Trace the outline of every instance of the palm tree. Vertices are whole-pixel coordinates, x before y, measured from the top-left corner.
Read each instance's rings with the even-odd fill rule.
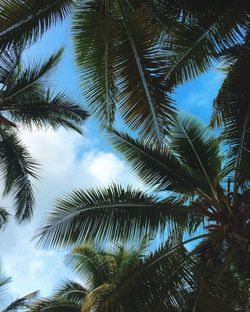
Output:
[[[243,148],[235,143],[230,153],[225,152],[226,146],[220,151],[220,140],[213,136],[210,129],[193,117],[180,115],[173,129],[167,145],[163,147],[151,146],[117,131],[109,134],[113,144],[125,157],[141,179],[155,191],[159,192],[158,196],[146,194],[130,187],[124,188],[118,185],[114,185],[101,189],[79,190],[57,201],[56,207],[49,217],[44,227],[40,229],[37,235],[41,246],[52,248],[62,246],[78,245],[87,240],[98,242],[103,241],[116,241],[122,239],[139,239],[146,235],[154,236],[160,233],[165,237],[175,238],[176,245],[165,251],[165,258],[175,250],[188,243],[196,241],[196,247],[191,248],[190,256],[194,253],[198,253],[200,261],[204,261],[207,267],[215,265],[219,259],[221,263],[217,276],[223,276],[225,268],[230,264],[237,274],[245,275],[250,260],[249,247],[250,228],[249,223],[249,179],[245,175],[245,170],[241,163],[244,159],[244,153],[238,153]],[[235,127],[230,127],[232,138]],[[192,238],[185,238],[188,233]],[[243,133],[246,128],[242,126]]]
[[[228,269],[221,282],[205,285],[208,279],[207,275],[201,282],[200,273],[196,265],[196,257],[187,257],[187,251],[183,247],[160,261],[156,261],[174,244],[170,240],[153,253],[148,252],[148,241],[144,239],[135,248],[128,244],[116,244],[108,248],[94,246],[87,243],[77,248],[66,258],[68,263],[85,286],[73,281],[66,281],[56,290],[51,298],[41,300],[32,305],[30,311],[34,312],[39,311],[80,311],[84,312],[95,311],[125,312],[140,311],[209,311],[208,308],[214,306],[216,311],[235,311],[236,306],[238,311],[245,311],[247,296],[247,289],[240,285],[240,281]],[[230,283],[231,288],[225,287],[226,283]]]
[[[24,125],[30,128],[37,127],[45,127],[50,126],[54,128],[63,127],[81,132],[80,126],[87,116],[86,111],[72,101],[62,92],[57,94],[44,84],[44,80],[47,76],[59,62],[63,51],[62,49],[43,62],[38,62],[34,65],[30,64],[26,67],[21,66],[21,54],[17,49],[13,49],[0,54],[0,82],[1,86],[0,95],[0,169],[2,173],[2,177],[5,183],[3,194],[13,193],[16,210],[16,218],[19,222],[30,219],[33,210],[34,202],[34,197],[30,177],[37,178],[37,164],[32,158],[26,148],[18,138],[18,127]],[[1,209],[1,220],[0,225],[2,226],[7,223],[8,214],[4,209]]]
[[[5,1],[0,8],[4,14],[0,21],[2,49],[13,45],[28,44],[39,38],[46,30],[73,11],[73,36],[75,43],[76,60],[82,73],[83,93],[87,98],[90,109],[100,121],[102,126],[110,128],[114,122],[117,109],[131,129],[138,131],[141,137],[151,142],[157,141],[161,143],[170,130],[175,114],[175,108],[171,95],[176,86],[206,71],[219,60],[222,52],[244,41],[248,37],[250,8],[248,1],[223,1],[215,2],[166,0],[168,1],[108,0],[75,1],[71,0],[41,1],[28,0],[24,1],[17,0],[13,1]]]
[[[51,299],[38,302],[30,311],[41,311],[45,310],[52,311],[60,311],[60,307],[72,311],[151,311],[153,306],[160,311],[165,311],[167,301],[170,308],[171,300],[175,309],[187,293],[187,288],[183,287],[184,285],[192,287],[193,279],[190,269],[192,265],[188,261],[178,270],[169,277],[171,261],[183,261],[185,254],[184,249],[180,252],[174,254],[160,265],[145,269],[151,265],[155,259],[156,254],[148,254],[146,257],[146,241],[144,240],[135,248],[131,247],[127,248],[122,244],[116,244],[108,249],[102,248],[88,244],[75,248],[73,252],[67,257],[67,262],[73,269],[86,286],[85,288],[76,282],[68,281],[64,282],[55,293]],[[190,274],[184,274],[185,269],[190,271]],[[179,293],[175,293],[175,288],[179,288]],[[163,248],[162,246],[161,250],[157,251],[158,256]]]

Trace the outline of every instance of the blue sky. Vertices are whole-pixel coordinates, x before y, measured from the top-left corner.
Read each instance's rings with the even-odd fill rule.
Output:
[[[41,290],[42,295],[48,295],[61,279],[75,277],[63,263],[64,252],[38,250],[35,246],[35,242],[30,240],[44,217],[51,209],[55,199],[68,193],[75,188],[104,185],[113,181],[118,181],[124,184],[132,184],[140,188],[147,189],[135,176],[130,170],[127,164],[108,144],[105,140],[105,136],[99,131],[97,122],[91,117],[86,123],[84,137],[61,129],[55,132],[50,130],[43,132],[34,130],[32,133],[26,129],[20,130],[20,135],[34,157],[40,161],[42,168],[39,181],[35,181],[37,205],[34,217],[31,223],[24,226],[18,226],[12,221],[5,232],[1,233],[0,245],[3,268],[14,279],[9,288],[9,300],[36,290]],[[24,59],[28,62],[48,56],[62,46],[66,47],[63,58],[57,69],[50,78],[50,82],[57,91],[62,90],[72,98],[84,105],[85,101],[81,96],[77,70],[73,61],[73,51],[70,36],[70,21],[66,20],[65,22],[52,29],[44,35],[42,40],[27,52]],[[218,70],[214,69],[195,80],[179,87],[174,95],[179,109],[187,111],[198,116],[205,122],[209,121],[213,100],[221,84],[223,77]],[[5,199],[4,206],[11,207],[10,199]]]

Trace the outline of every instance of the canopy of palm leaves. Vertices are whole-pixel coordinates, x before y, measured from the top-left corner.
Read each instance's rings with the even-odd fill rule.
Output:
[[[197,268],[197,260],[195,256],[187,258],[187,251],[183,247],[161,259],[165,252],[170,249],[174,242],[168,241],[152,254],[147,251],[147,240],[142,240],[141,244],[135,248],[121,244],[116,244],[108,249],[97,247],[87,244],[77,247],[67,258],[67,262],[82,281],[86,287],[72,281],[67,281],[62,284],[50,299],[42,300],[31,306],[31,311],[70,311],[88,312],[93,311],[119,311],[123,312],[142,311],[210,311],[212,304],[216,311],[235,311],[236,306],[238,311],[245,311],[247,299],[247,288],[240,284],[240,279],[227,270],[222,281],[215,281],[212,285],[208,274],[201,279],[200,272]],[[230,283],[230,288],[226,287],[226,283]]]
[[[221,59],[221,53],[231,47],[243,42],[248,35],[250,6],[247,1],[219,1],[188,1],[171,0],[167,1],[107,0],[92,0],[90,1],[78,1],[73,20],[73,35],[75,42],[76,59],[82,74],[83,92],[87,99],[91,110],[105,127],[111,127],[115,119],[115,114],[118,109],[129,128],[137,131],[142,139],[152,142],[162,142],[165,135],[169,133],[175,114],[175,110],[172,95],[175,87],[184,82],[191,79],[204,72]]]
[[[168,142],[165,147],[153,147],[119,132],[114,132],[109,134],[112,143],[125,157],[141,179],[155,191],[159,191],[159,197],[148,195],[140,191],[115,185],[101,189],[79,190],[58,201],[55,209],[38,235],[42,246],[49,247],[67,246],[81,243],[86,240],[98,241],[128,239],[134,239],[149,235],[156,235],[160,233],[176,239],[187,232],[193,237],[186,242],[184,238],[174,247],[167,252],[165,256],[188,242],[203,238],[190,254],[194,253],[198,254],[200,261],[204,261],[206,267],[214,266],[220,260],[218,276],[223,275],[229,263],[239,273],[245,275],[250,260],[249,245],[250,230],[249,223],[249,181],[245,176],[241,164],[244,154],[239,155],[240,145],[229,153],[220,152],[219,140],[214,137],[209,129],[193,117],[180,115],[175,124]],[[194,236],[197,229],[202,232],[202,236]],[[244,259],[242,267],[239,263],[240,259]]]

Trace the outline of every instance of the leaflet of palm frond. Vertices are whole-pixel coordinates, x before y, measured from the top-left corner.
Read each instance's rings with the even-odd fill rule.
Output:
[[[153,10],[160,18],[161,22],[165,27],[162,38],[163,47],[166,49],[167,55],[164,67],[165,73],[165,79],[168,86],[172,87],[196,77],[210,68],[214,63],[214,61],[219,59],[219,53],[225,49],[235,45],[242,41],[245,35],[245,28],[248,22],[248,13],[250,10],[249,4],[243,3],[241,8],[236,1],[230,1],[230,4],[223,2],[219,4],[213,4],[203,3],[202,10],[200,4],[196,1],[192,4],[189,0],[184,3],[180,1],[169,1],[168,5],[164,3],[159,4],[159,1],[155,1],[157,4]],[[173,31],[171,23],[176,25]],[[147,2],[150,7],[152,3]]]
[[[23,309],[28,308],[29,305],[31,301],[35,300],[38,296],[38,291],[34,292],[33,292],[21,298],[18,298],[14,301],[8,306],[3,310],[2,311],[2,312],[15,311],[20,311],[20,309]]]
[[[55,94],[48,90],[42,88],[42,87],[34,92],[27,90],[15,98],[13,100],[15,104],[9,104],[5,103],[5,106],[0,109],[7,112],[11,119],[15,124],[22,125],[32,128],[34,126],[40,128],[44,128],[51,127],[55,129],[59,127],[64,127],[67,129],[71,129],[81,133],[81,126],[88,116],[88,113],[77,104],[70,99],[63,93]]]
[[[114,121],[114,115],[117,108],[116,104],[118,100],[117,73],[117,43],[119,39],[121,28],[121,22],[114,12],[113,6],[102,10],[98,1],[91,1],[87,3],[82,2],[78,5],[74,16],[72,29],[75,45],[76,61],[80,68],[80,75],[82,82],[82,91],[88,102],[89,107],[91,111],[97,118],[104,127],[112,125]]]
[[[169,141],[169,145],[171,149],[179,158],[183,163],[191,169],[194,175],[200,176],[200,179],[204,178],[207,183],[207,187],[204,186],[202,189],[206,189],[206,193],[210,193],[216,197],[217,188],[218,188],[219,177],[221,173],[222,157],[220,154],[219,143],[217,139],[211,134],[211,130],[194,117],[180,114],[171,132],[171,135]]]
[[[81,312],[81,305],[76,304],[68,301],[64,301],[59,299],[43,299],[39,301],[30,306],[29,309],[30,312],[39,312],[43,311],[54,312]]]

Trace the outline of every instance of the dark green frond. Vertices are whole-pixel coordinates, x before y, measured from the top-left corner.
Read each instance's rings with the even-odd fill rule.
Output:
[[[243,46],[234,48],[237,52],[234,56],[234,61],[230,67],[229,67],[227,76],[223,84],[215,101],[214,107],[215,111],[214,113],[223,123],[223,132],[222,136],[224,141],[229,147],[228,155],[229,163],[232,167],[235,173],[235,188],[234,193],[236,193],[241,184],[250,179],[250,168],[248,164],[250,149],[250,100],[249,87],[247,82],[249,78],[250,62],[250,50],[249,43],[247,43]],[[229,55],[235,52],[234,50]]]
[[[3,310],[2,311],[2,312],[15,311],[19,311],[21,309],[27,308],[29,306],[30,302],[36,299],[38,295],[38,292],[33,292],[21,298],[19,298],[14,301],[7,307]]]
[[[164,81],[161,71],[161,56],[162,52],[159,48],[160,27],[151,22],[151,18],[142,4],[136,1],[119,1],[101,2],[94,0],[87,2],[79,3],[74,19],[73,30],[77,60],[81,70],[81,77],[84,81],[83,92],[87,99],[91,110],[105,127],[110,128],[114,122],[116,109],[120,112],[127,125],[133,130],[139,131],[141,137],[148,141],[161,143],[171,124],[175,114],[175,110]]]
[[[44,79],[54,68],[59,63],[64,49],[60,49],[59,51],[53,54],[46,60],[42,62],[37,62],[33,65],[28,65],[30,66],[22,68],[20,66],[16,68],[16,72],[14,72],[8,81],[7,86],[4,92],[4,98],[9,104],[15,101],[19,96],[28,91],[35,91],[40,85],[41,79]]]
[[[52,300],[47,299],[43,299],[33,304],[29,309],[30,312],[55,312],[81,312],[81,307],[80,305],[65,301],[61,300],[52,299]]]
[[[57,23],[55,22],[61,21],[69,14],[74,6],[74,0],[56,0],[52,1],[48,0],[26,0],[22,1],[18,0],[3,0],[0,5],[0,50],[11,47],[12,45],[21,46],[28,43],[32,43],[43,35],[44,32]]]
[[[26,149],[21,143],[13,131],[4,131],[3,128],[0,132],[1,139],[0,146],[0,166],[5,184],[4,194],[12,193],[13,195],[16,208],[16,217],[19,222],[30,219],[32,215],[34,204],[34,196],[30,180],[30,176],[36,178],[36,172],[37,164],[31,157]]]
[[[160,148],[154,147],[140,141],[134,139],[125,134],[114,131],[110,133],[110,140],[114,147],[125,156],[133,170],[135,170],[143,181],[151,186],[155,187],[157,186],[158,190],[164,191],[166,190],[188,194],[194,194],[199,189],[199,184],[188,167],[180,160],[176,157],[169,148],[165,147]]]
[[[5,104],[5,107],[0,107],[0,111],[6,111],[10,116],[14,123],[21,124],[25,126],[32,127],[34,126],[40,128],[50,126],[56,129],[59,127],[64,127],[67,129],[71,129],[81,133],[81,129],[80,127],[87,117],[88,113],[78,105],[70,100],[65,94],[61,93],[54,95],[50,90],[46,90],[41,88],[34,92],[30,92],[27,90],[18,96],[15,103]]]
[[[219,142],[212,135],[209,129],[195,118],[187,115],[182,116],[180,115],[176,122],[176,123],[172,130],[170,140],[170,147],[178,156],[181,161],[192,170],[192,174],[200,177],[200,181],[203,181],[204,186],[200,185],[201,189],[207,189],[207,193],[212,193],[216,190],[219,179],[218,180],[221,170],[221,165],[222,159],[219,152]]]
[[[39,244],[45,247],[54,247],[72,244],[76,245],[88,240],[93,240],[97,241],[104,240],[114,240],[134,238],[137,236],[143,236],[147,233],[157,233],[164,223],[164,218],[165,212],[164,206],[157,206],[157,197],[149,196],[142,192],[134,189],[130,187],[124,188],[119,185],[112,185],[112,186],[100,189],[81,190],[73,192],[71,195],[57,201],[56,207],[47,221],[45,226],[40,229],[37,235],[39,239]]]

